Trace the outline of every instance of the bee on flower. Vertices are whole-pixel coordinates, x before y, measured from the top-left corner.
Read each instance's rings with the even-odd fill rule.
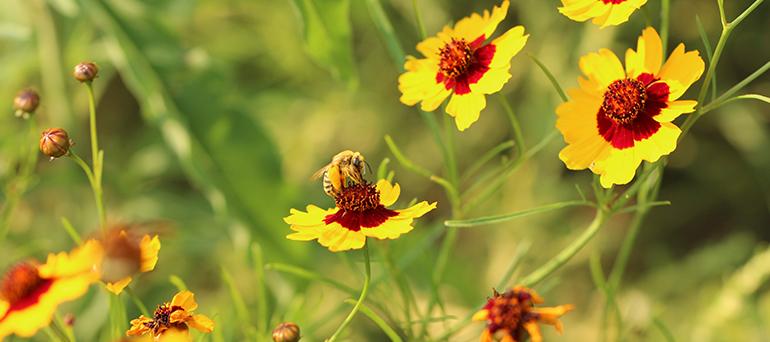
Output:
[[[57,308],[61,304],[78,298],[85,294],[90,285],[98,281],[100,277],[96,267],[103,257],[103,251],[100,245],[92,240],[73,250],[69,253],[63,252],[56,254],[49,254],[45,264],[40,264],[35,261],[25,261],[12,266],[2,277],[0,284],[0,341],[12,334],[22,337],[31,337],[40,329],[49,325]]]
[[[561,0],[563,6],[558,9],[560,13],[575,21],[582,22],[592,19],[592,23],[598,25],[602,28],[619,25],[629,20],[631,14],[645,4],[648,0]]]
[[[153,271],[158,261],[158,255],[161,245],[158,235],[151,236],[147,234],[141,235],[137,234],[136,229],[128,225],[116,225],[103,232],[99,240],[105,251],[105,258],[101,266],[102,272],[102,280],[106,282],[106,289],[117,295],[132,282],[132,276],[138,273],[144,273]]]
[[[411,106],[421,102],[421,109],[425,111],[433,111],[439,107],[447,97],[451,97],[446,107],[446,113],[455,118],[457,129],[463,131],[477,121],[481,112],[486,106],[486,95],[499,92],[511,77],[509,72],[511,59],[522,49],[528,39],[523,26],[513,27],[495,39],[489,41],[499,24],[505,19],[509,6],[509,0],[504,0],[501,5],[493,8],[492,12],[486,11],[481,15],[475,13],[457,22],[454,27],[446,26],[436,36],[428,38],[417,44],[417,49],[425,58],[418,58],[409,56],[403,67],[407,70],[399,78],[400,101],[405,104]]]
[[[189,291],[181,291],[174,296],[171,302],[164,303],[158,306],[154,312],[152,318],[142,315],[138,318],[131,321],[131,326],[126,333],[127,336],[151,336],[157,341],[180,341],[189,342],[193,340],[189,335],[189,327],[204,333],[211,333],[214,329],[214,322],[208,317],[201,314],[192,314],[198,306],[193,293]]]
[[[562,333],[562,323],[558,320],[561,316],[574,309],[573,305],[562,305],[554,307],[536,307],[535,304],[543,304],[543,299],[533,290],[524,287],[518,286],[500,295],[496,290],[484,307],[473,316],[473,321],[484,321],[487,325],[480,338],[480,342],[492,342],[496,341],[507,342],[516,342],[525,341],[525,335],[529,336],[531,342],[542,342],[539,323],[553,325],[558,332]]]
[[[567,145],[558,155],[568,168],[574,170],[589,169],[600,176],[601,186],[608,188],[615,184],[626,184],[630,182],[642,160],[653,162],[674,151],[681,131],[672,121],[682,114],[694,112],[697,101],[679,99],[693,83],[699,79],[704,70],[704,63],[697,51],[686,51],[684,44],[679,44],[663,64],[662,42],[657,32],[652,28],[646,28],[639,38],[636,51],[629,48],[625,56],[625,69],[616,55],[608,49],[602,49],[597,53],[591,53],[582,57],[579,66],[585,76],[578,79],[579,87],[568,91],[570,100],[556,108],[557,120],[556,126],[561,132]]]

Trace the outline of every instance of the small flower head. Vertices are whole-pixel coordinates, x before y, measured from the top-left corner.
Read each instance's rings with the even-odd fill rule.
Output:
[[[485,306],[473,316],[473,321],[486,321],[487,327],[482,334],[480,340],[482,342],[507,341],[511,342],[524,341],[527,334],[532,342],[540,342],[542,339],[538,323],[553,325],[559,333],[563,330],[559,317],[575,308],[571,305],[563,305],[555,307],[535,307],[535,304],[543,304],[543,299],[530,289],[519,286],[502,294],[495,291],[492,298],[490,298]]]
[[[451,96],[446,108],[447,114],[454,117],[458,129],[462,132],[478,120],[480,113],[486,106],[486,95],[499,92],[511,77],[509,72],[511,59],[523,48],[528,38],[522,26],[514,27],[489,42],[499,23],[505,19],[509,6],[509,0],[504,0],[501,5],[493,8],[492,12],[486,11],[481,15],[475,13],[459,21],[452,27],[447,26],[435,36],[426,39],[417,45],[417,50],[425,57],[420,59],[409,56],[404,66],[406,70],[399,78],[398,87],[402,94],[399,101],[410,106],[421,102],[421,110],[432,111],[438,108],[446,98]]]
[[[639,38],[636,51],[629,49],[625,56],[625,68],[613,52],[606,49],[581,57],[579,65],[585,76],[578,79],[579,88],[569,90],[570,100],[557,108],[557,128],[561,131],[567,146],[561,150],[559,157],[569,169],[577,170],[589,168],[600,177],[601,186],[608,188],[615,184],[626,184],[632,180],[636,170],[643,160],[653,162],[674,151],[681,131],[672,121],[680,115],[694,111],[696,101],[679,99],[692,84],[699,79],[704,69],[704,63],[697,51],[686,52],[683,44],[678,45],[664,64],[661,39],[653,28],[646,28]]]
[[[50,254],[46,263],[41,265],[34,261],[25,261],[12,266],[0,279],[0,341],[13,333],[21,337],[31,337],[40,329],[50,324],[52,318],[58,306],[63,303],[78,298],[84,294],[90,285],[99,280],[99,275],[96,269],[96,264],[100,262],[102,255],[101,247],[97,243],[89,242],[69,253]]]
[[[73,77],[77,80],[81,82],[91,82],[97,77],[99,69],[95,63],[91,62],[84,62],[77,64],[74,68],[73,73]]]
[[[291,322],[285,322],[280,324],[272,331],[272,338],[274,342],[298,342],[301,337],[300,330],[299,326]]]
[[[41,152],[52,159],[58,158],[66,155],[73,144],[72,140],[69,137],[67,132],[61,128],[49,128],[42,132],[39,147]]]
[[[627,21],[632,13],[644,5],[648,0],[561,0],[563,5],[558,11],[574,21],[583,22],[593,18],[592,23],[598,25],[602,28],[609,26],[619,25]]]
[[[25,89],[18,93],[14,99],[14,109],[16,110],[15,115],[18,117],[22,117],[26,119],[35,112],[39,105],[40,101],[40,96],[35,90],[31,89]]]
[[[287,236],[288,239],[302,241],[317,240],[322,245],[334,252],[363,248],[367,236],[379,239],[395,239],[413,229],[412,224],[413,220],[436,208],[436,203],[420,202],[409,208],[401,210],[392,210],[387,208],[395,203],[400,194],[400,188],[398,184],[392,186],[387,180],[381,180],[376,185],[365,182],[344,187],[335,197],[336,207],[326,210],[313,205],[308,205],[305,212],[294,209],[290,211],[291,215],[283,219],[295,232]]]
[[[105,257],[102,266],[102,280],[106,282],[106,288],[116,294],[120,294],[125,287],[131,283],[133,274],[153,271],[158,260],[158,255],[161,245],[158,236],[139,235],[127,226],[118,225],[107,229],[99,240],[105,251]]]
[[[188,291],[183,291],[176,294],[173,298],[171,302],[164,303],[158,306],[154,312],[152,318],[146,317],[142,315],[138,318],[131,321],[131,326],[126,333],[127,336],[138,336],[149,335],[159,341],[192,341],[189,337],[189,327],[204,333],[211,333],[214,328],[214,323],[211,319],[204,315],[192,313],[197,309],[197,303],[192,292]]]

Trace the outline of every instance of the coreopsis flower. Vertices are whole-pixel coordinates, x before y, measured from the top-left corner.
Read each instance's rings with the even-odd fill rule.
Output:
[[[131,326],[126,333],[127,336],[139,336],[148,335],[153,337],[157,341],[193,341],[189,334],[189,328],[193,328],[201,332],[208,333],[212,332],[214,328],[214,323],[211,319],[204,315],[198,314],[192,314],[198,306],[193,293],[189,291],[183,291],[176,294],[173,298],[171,302],[164,303],[157,307],[153,314],[152,318],[142,315],[138,318],[131,321]]]
[[[693,83],[699,79],[704,69],[704,63],[697,50],[686,52],[684,44],[680,44],[671,54],[666,62],[662,63],[662,45],[660,37],[653,28],[646,28],[638,39],[637,51],[629,49],[626,54],[624,69],[616,55],[607,49],[583,56],[578,64],[586,77],[578,77],[579,88],[569,90],[570,100],[556,108],[558,118],[556,126],[561,132],[567,145],[558,155],[569,169],[576,170],[588,168],[600,176],[601,186],[608,188],[615,184],[625,184],[630,182],[642,160],[653,162],[674,150],[681,131],[672,121],[681,114],[693,112],[697,102],[690,100],[678,100]]]
[[[392,210],[387,208],[395,203],[401,193],[399,184],[392,185],[386,180],[379,180],[376,185],[365,182],[342,188],[335,198],[336,206],[328,210],[324,210],[314,205],[308,205],[305,212],[295,209],[291,209],[290,216],[283,218],[295,232],[287,236],[288,239],[303,241],[316,240],[325,247],[334,252],[361,248],[365,245],[366,237],[381,239],[395,239],[413,229],[412,224],[413,220],[436,208],[436,203],[430,203],[423,201],[403,210]]]
[[[592,23],[598,25],[602,28],[609,26],[618,25],[628,21],[631,14],[645,4],[648,0],[561,0],[563,7],[558,8],[558,11],[574,21],[583,22],[593,18]]]
[[[105,256],[102,266],[102,280],[106,282],[106,289],[117,295],[121,293],[125,287],[131,283],[133,274],[144,273],[154,270],[158,260],[158,255],[161,245],[158,235],[152,236],[146,234],[141,237],[130,230],[119,227],[115,227],[106,231],[99,241],[104,246]]]
[[[500,22],[505,18],[509,7],[509,1],[505,0],[501,5],[493,8],[492,12],[485,11],[483,16],[475,13],[459,21],[452,27],[446,26],[436,36],[428,38],[416,45],[417,49],[425,58],[417,58],[408,56],[404,66],[406,70],[399,78],[400,102],[410,106],[421,102],[421,109],[425,111],[433,111],[451,95],[445,111],[454,118],[458,129],[462,132],[478,120],[481,111],[486,105],[485,95],[499,92],[510,78],[510,61],[523,47],[528,39],[523,26],[516,26],[490,42],[488,41]]]
[[[562,305],[554,307],[535,307],[535,304],[543,304],[543,299],[533,290],[524,287],[518,286],[502,294],[495,291],[492,298],[489,298],[487,304],[472,317],[474,321],[484,321],[488,324],[481,335],[480,342],[487,342],[499,341],[508,342],[517,342],[524,341],[527,333],[531,342],[542,342],[539,323],[553,325],[558,332],[562,333],[562,325],[558,318],[575,308],[571,305]]]
[[[91,284],[99,280],[99,274],[96,266],[100,261],[103,255],[103,250],[99,244],[92,241],[68,253],[49,254],[46,263],[41,265],[34,261],[27,261],[19,263],[9,269],[2,278],[0,285],[0,340],[7,336],[14,334],[23,337],[31,337],[41,328],[49,325],[58,306],[62,303],[76,299],[84,295]]]

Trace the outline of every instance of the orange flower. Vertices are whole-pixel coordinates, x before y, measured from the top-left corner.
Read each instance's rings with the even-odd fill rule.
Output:
[[[294,209],[290,211],[291,215],[283,219],[296,232],[287,236],[288,239],[303,241],[316,240],[331,251],[335,252],[363,248],[367,236],[379,239],[395,239],[413,229],[412,224],[413,220],[436,208],[436,203],[420,202],[409,208],[402,210],[392,210],[387,208],[395,203],[400,194],[400,188],[398,184],[392,186],[387,180],[379,180],[376,185],[365,183],[357,184],[344,187],[336,197],[336,207],[326,210],[313,205],[308,205],[305,212]]]
[[[562,333],[562,325],[558,318],[575,308],[571,305],[563,305],[555,307],[537,307],[533,305],[543,303],[543,299],[532,290],[521,286],[518,286],[502,294],[495,292],[484,307],[473,316],[473,321],[487,321],[487,327],[483,332],[480,339],[481,342],[492,342],[497,340],[505,342],[515,342],[524,341],[524,334],[528,334],[531,342],[538,342],[542,341],[538,323],[553,325],[558,332]]]
[[[33,261],[19,263],[6,272],[0,284],[0,340],[12,333],[22,337],[31,337],[41,328],[49,325],[57,307],[62,303],[76,299],[83,295],[91,284],[99,280],[99,274],[96,270],[96,266],[101,260],[103,253],[101,246],[92,240],[69,253],[49,254],[46,264],[40,265]]]
[[[522,26],[513,27],[498,37],[488,42],[500,22],[505,19],[509,6],[509,0],[504,0],[501,5],[493,8],[492,12],[485,11],[483,15],[475,14],[460,20],[452,27],[447,26],[435,36],[427,38],[417,45],[417,50],[425,57],[419,59],[409,56],[404,66],[406,70],[398,79],[398,87],[402,94],[400,101],[405,104],[411,106],[421,102],[421,110],[432,111],[438,108],[447,97],[451,96],[446,108],[447,114],[454,117],[458,130],[463,131],[477,121],[481,112],[486,106],[486,95],[499,92],[511,77],[509,72],[511,59],[524,47],[528,38]]]
[[[123,289],[131,283],[132,279],[132,275],[139,272],[144,273],[154,270],[158,260],[158,255],[161,245],[158,236],[143,235],[141,238],[130,230],[119,227],[107,230],[99,241],[103,245],[105,252],[105,258],[102,267],[102,279],[107,283],[106,288],[111,292],[117,295],[121,293]]]
[[[193,292],[187,291],[183,291],[176,294],[170,303],[165,303],[157,307],[151,319],[142,315],[138,318],[131,321],[131,326],[125,335],[132,336],[152,335],[157,341],[192,341],[188,334],[189,327],[208,334],[214,330],[214,323],[211,319],[204,315],[191,313],[198,308]]]

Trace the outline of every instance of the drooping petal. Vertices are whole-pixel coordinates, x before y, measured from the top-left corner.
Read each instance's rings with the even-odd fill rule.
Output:
[[[132,279],[132,277],[127,277],[115,282],[108,282],[105,286],[106,289],[112,293],[116,295],[117,295],[121,294],[124,289],[131,283]]]
[[[400,193],[400,186],[397,184],[393,185],[386,180],[382,179],[377,182],[376,187],[380,194],[380,202],[384,207],[388,207],[392,205],[396,202],[399,197]]]
[[[676,100],[678,101],[669,102],[667,107],[662,109],[659,115],[655,115],[654,119],[659,122],[670,122],[677,118],[679,115],[694,112],[698,101],[690,100]]]
[[[458,130],[463,131],[472,125],[472,124],[479,119],[480,111],[486,107],[486,100],[484,94],[472,93],[462,95],[454,94],[451,98],[446,108],[446,111],[449,115],[454,117]]]
[[[148,272],[152,271],[155,267],[157,263],[158,259],[158,255],[161,245],[159,238],[157,235],[151,238],[149,235],[144,235],[140,243],[141,259],[140,272]]]
[[[525,330],[526,330],[530,337],[530,341],[533,342],[542,342],[542,337],[539,326],[538,326],[536,321],[530,321],[528,322],[523,324]]]
[[[663,55],[662,46],[662,42],[656,30],[652,26],[643,30],[642,34],[638,39],[636,51],[628,49],[626,55],[626,70],[628,77],[635,78],[644,73],[648,73],[653,75],[657,75],[661,67]]]
[[[205,333],[209,333],[213,331],[215,325],[213,321],[208,316],[197,314],[190,317],[186,322],[190,327]]]
[[[605,188],[609,188],[614,184],[620,185],[629,183],[634,176],[637,169],[641,162],[641,158],[636,155],[633,148],[621,149],[623,150],[612,149],[611,152],[605,159],[596,161],[591,167],[592,171],[600,175],[600,183]]]
[[[611,6],[595,0],[562,0],[563,7],[559,7],[558,11],[574,21],[582,22],[595,17],[603,15],[609,11]]]
[[[662,67],[658,76],[671,87],[671,92],[669,100],[673,101],[681,97],[692,84],[700,78],[704,70],[705,65],[697,50],[685,52],[685,45],[681,42],[671,54],[666,62]],[[679,86],[674,88],[674,84]]]
[[[589,79],[589,80],[597,82],[601,88],[605,89],[614,81],[625,78],[625,72],[620,61],[614,53],[607,49],[602,49],[597,53],[590,53],[582,57],[579,62],[579,66],[582,71]]]
[[[469,41],[473,41],[481,36],[488,38],[492,35],[500,22],[506,17],[509,6],[510,5],[508,0],[504,0],[501,5],[494,7],[491,13],[487,10],[484,11],[483,16],[476,13],[474,13],[470,16],[462,19],[454,26],[454,30],[457,35]]]
[[[322,246],[326,247],[333,252],[343,251],[353,249],[359,249],[364,246],[366,237],[363,233],[352,231],[343,227],[338,224],[331,224],[326,227],[322,234],[318,237],[318,241]]]

